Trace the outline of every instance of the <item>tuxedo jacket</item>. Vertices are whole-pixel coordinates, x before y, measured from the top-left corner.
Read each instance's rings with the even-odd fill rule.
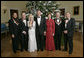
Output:
[[[19,31],[20,30],[20,25],[19,24],[17,25],[14,23],[13,19],[10,19],[8,22],[9,23],[9,31],[11,34],[14,34],[16,38],[17,37],[20,31]],[[19,22],[18,23],[19,23]]]
[[[45,30],[46,32],[46,20],[42,15],[41,18],[40,27],[38,24],[37,17],[34,17],[34,19],[36,23],[36,34],[39,32],[42,36],[44,33]]]
[[[64,25],[63,27],[64,22],[63,18],[59,18],[61,19],[61,23],[59,25],[56,23],[56,19],[54,19],[55,25],[55,35],[60,34],[61,36],[63,29]]]
[[[26,27],[25,24],[21,18],[19,19],[20,27],[20,31],[22,34],[22,31],[26,31],[27,35],[28,33],[28,23],[26,18]]]
[[[74,30],[75,24],[75,20],[76,19],[72,18],[68,21],[66,28],[65,27],[65,22],[64,24],[64,28],[62,29],[67,30],[68,30],[67,36],[68,34],[69,37],[73,37]]]

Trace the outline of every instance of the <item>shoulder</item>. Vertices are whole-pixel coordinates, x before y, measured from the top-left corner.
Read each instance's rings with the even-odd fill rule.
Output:
[[[20,19],[17,20],[22,21],[21,17]]]
[[[12,22],[14,20],[10,19],[9,19],[8,23]]]
[[[51,20],[54,22],[54,19]]]
[[[75,21],[75,18],[71,18],[72,21]]]
[[[53,19],[54,21],[56,20],[54,19]]]
[[[35,15],[34,19],[38,18],[36,17]]]

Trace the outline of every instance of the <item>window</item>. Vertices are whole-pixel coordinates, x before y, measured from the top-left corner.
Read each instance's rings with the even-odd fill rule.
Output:
[[[73,11],[73,15],[79,15],[79,6],[74,6]]]

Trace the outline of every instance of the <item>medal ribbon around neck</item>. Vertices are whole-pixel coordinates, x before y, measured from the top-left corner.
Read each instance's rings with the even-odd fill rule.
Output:
[[[20,24],[18,22],[13,19],[13,20],[16,25]]]

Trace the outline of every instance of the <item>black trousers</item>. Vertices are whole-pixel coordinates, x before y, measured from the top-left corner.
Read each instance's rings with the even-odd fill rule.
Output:
[[[37,46],[37,50],[43,50],[44,48],[44,36],[40,34],[40,32],[36,34]]]
[[[19,41],[18,37],[14,37],[16,38],[12,38],[12,46],[13,52],[16,52],[17,49],[18,51],[19,47]]]
[[[61,50],[61,39],[62,33],[58,34],[56,34],[54,39],[55,43],[55,49],[58,50],[58,49]]]
[[[73,51],[73,37],[70,37],[66,35],[68,34],[64,34],[64,49],[67,50],[67,42],[69,45],[69,53],[70,55]]]
[[[21,37],[20,42],[21,46],[21,50],[25,49],[26,51],[28,48],[28,39],[27,35],[22,34]]]

